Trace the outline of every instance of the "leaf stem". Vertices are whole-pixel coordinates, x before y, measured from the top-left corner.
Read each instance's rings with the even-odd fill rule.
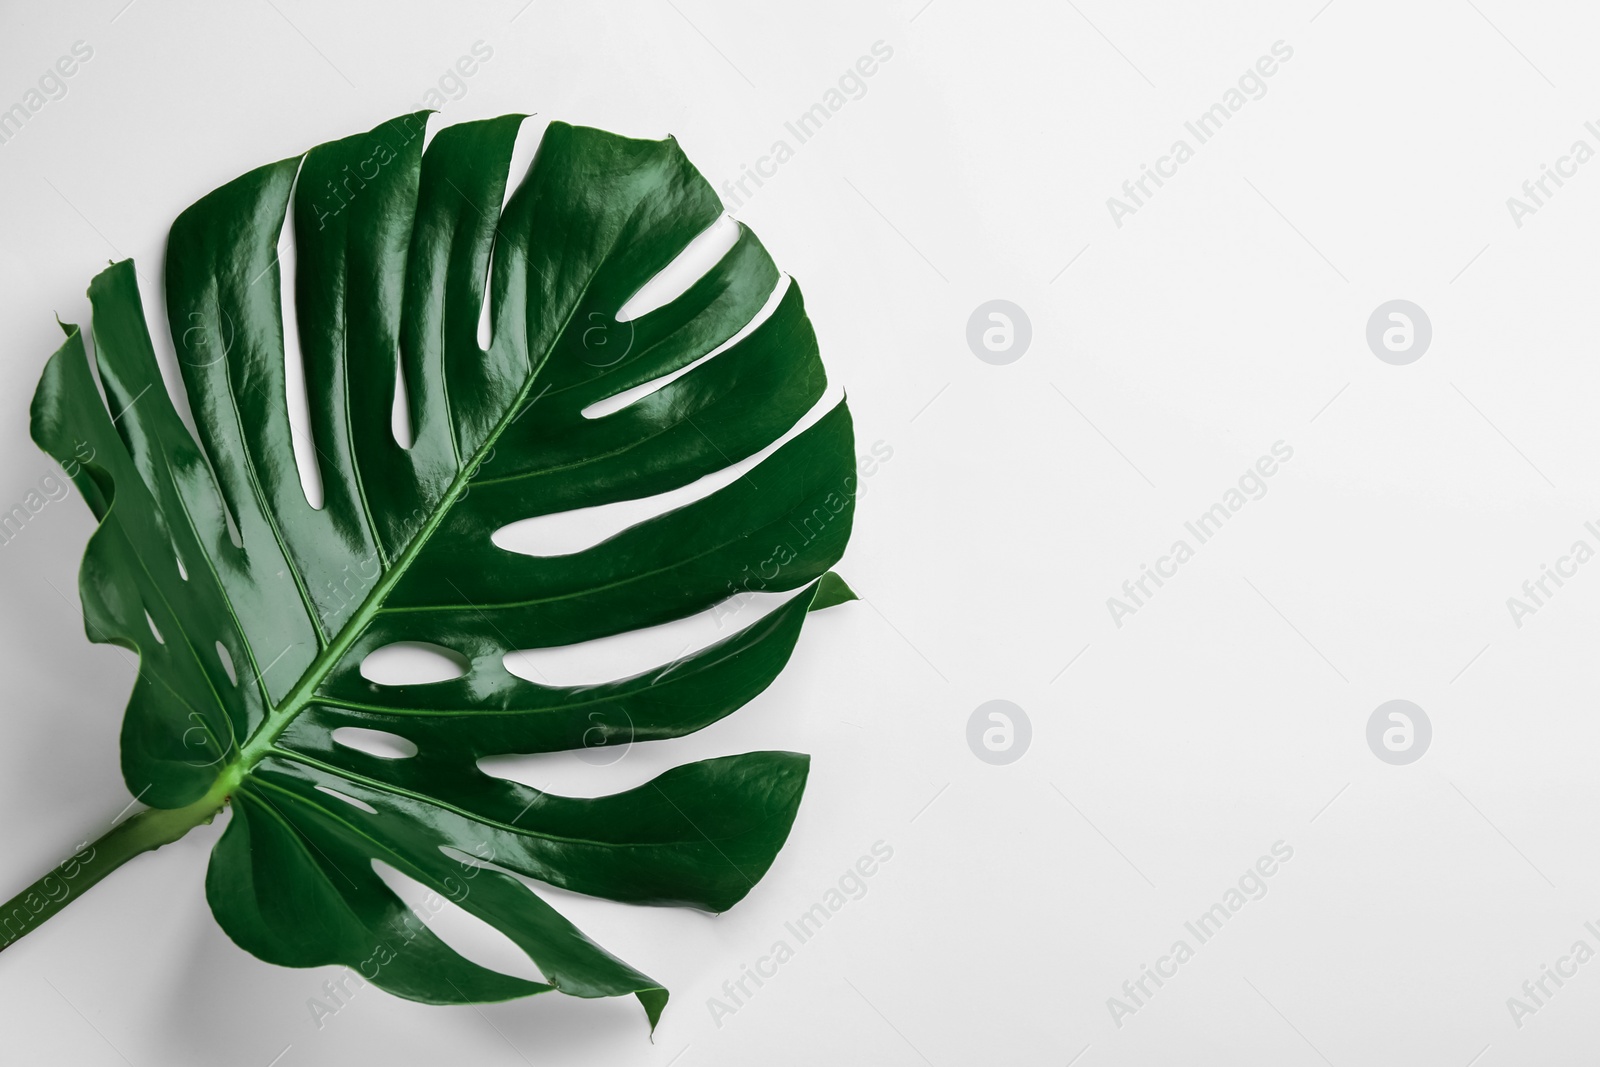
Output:
[[[72,856],[56,866],[37,881],[0,906],[0,952],[31,932],[120,866],[139,855],[179,839],[196,826],[209,822],[223,807],[236,781],[220,782],[202,798],[185,807],[173,809],[146,808],[115,825],[96,841],[80,844]]]
[[[322,649],[294,687],[255,730],[202,798],[181,809],[147,809],[117,824],[97,841],[80,845],[75,854],[0,907],[0,952],[32,931],[118,867],[138,855],[177,840],[194,827],[212,819],[293,720],[309,704],[312,694],[358,639],[474,477],[495,444],[525,403],[544,361],[530,366],[528,378],[496,425],[461,466],[428,518],[331,642]],[[575,303],[557,336],[563,333],[578,308]]]

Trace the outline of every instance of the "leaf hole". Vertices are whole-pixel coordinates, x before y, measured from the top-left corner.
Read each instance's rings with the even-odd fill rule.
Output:
[[[492,282],[494,274],[494,260],[500,242],[497,229],[494,237],[491,241],[491,249],[486,265],[482,297],[476,335],[479,348],[486,352],[491,348],[493,340],[491,298]]]
[[[221,641],[216,641],[215,646],[219,661],[231,683],[236,686],[238,682],[237,672],[230,653]]]
[[[196,358],[186,349],[180,354],[177,338],[193,325],[193,320],[173,324],[173,329],[160,329],[159,324],[167,321],[168,308],[165,272],[157,270],[150,279],[140,278],[138,288],[145,323],[150,324],[149,334],[157,369],[167,396],[188,434],[188,445],[197,442],[198,435],[181,366],[183,362]],[[96,359],[90,358],[91,366],[97,370]],[[85,330],[86,342],[93,330]],[[228,344],[224,341],[219,347],[225,351]]]
[[[496,229],[486,266],[477,332],[477,343],[486,353],[492,346],[494,337],[492,296],[495,258],[498,254],[500,241],[497,221],[504,216],[506,205],[520,183],[519,176],[524,175],[531,164],[548,123],[531,122],[526,117],[519,126],[510,160],[499,213],[496,217]]]
[[[505,551],[536,557],[564,556],[592,548],[633,526],[702,499],[744,477],[754,477],[758,483],[761,476],[753,473],[760,463],[831,411],[843,394],[841,389],[831,385],[816,405],[768,447],[733,464],[666,493],[517,520],[495,530],[490,541]]]
[[[180,577],[184,582],[189,580],[187,570],[181,555],[175,552],[175,560]]]
[[[616,313],[617,322],[626,322],[643,316],[668,304],[679,297],[716,265],[736,244],[741,232],[740,224],[725,213],[689,242],[672,260],[630,297]]]
[[[336,798],[352,806],[371,814],[377,814],[377,809],[366,802],[357,798],[338,791],[324,785],[315,785],[315,790]]]
[[[332,733],[332,739],[339,745],[383,759],[401,759],[414,757],[418,751],[417,745],[406,738],[390,732],[359,727],[337,727]]]
[[[425,642],[403,641],[384,646],[369,653],[362,661],[360,672],[367,680],[377,684],[396,686],[434,683],[460,678],[466,674],[469,665],[466,657],[449,648]]]
[[[399,871],[380,860],[372,860],[373,870],[432,933],[466,960],[501,974],[543,983],[548,981],[531,958],[507,935],[488,922],[465,910],[443,893]],[[472,891],[473,881],[459,873],[450,878],[459,899],[467,899]],[[474,877],[495,877],[491,874],[478,873]]]
[[[699,358],[669,373],[590,404],[579,412],[586,419],[600,419],[624,409],[657,392],[672,382],[696,369],[741,341],[768,319],[780,304],[791,282],[789,276],[784,273],[764,304],[744,326],[727,340]]]
[[[414,429],[411,419],[409,390],[404,371],[403,360],[397,357],[394,394],[391,410],[391,430],[397,444],[402,448],[409,449],[413,445],[415,438]]]
[[[277,249],[280,279],[280,300],[284,354],[284,386],[293,452],[303,492],[308,504],[315,509],[321,509],[325,500],[324,488],[311,429],[311,418],[297,309],[298,247],[294,223],[295,211],[287,211],[279,236]],[[298,170],[289,197],[289,202],[294,205],[300,175]]]
[[[596,685],[653,672],[660,681],[669,680],[680,659],[694,654],[752,625],[799,593],[795,592],[746,591],[734,585],[732,596],[708,609],[680,619],[611,636],[555,647],[510,651],[501,658],[507,672],[537,684],[562,687]]]
[[[549,119],[541,119],[535,115],[528,115],[521,121],[509,162],[507,179],[501,205],[501,214],[504,214],[506,206],[526,178],[549,125]]]
[[[165,645],[165,639],[148,611],[145,611],[145,617],[150,630],[156,641],[160,644]]]
[[[231,509],[218,491],[218,499],[221,503],[220,510],[224,518],[229,540],[236,549],[242,548],[243,542],[241,533]]]
[[[634,746],[629,758],[609,764],[596,764],[583,760],[581,752],[572,750],[530,754],[511,754],[482,757],[476,761],[478,769],[486,775],[566,798],[593,799],[609,796],[642,786],[683,762],[683,741],[664,747]],[[726,751],[727,733],[719,741],[714,733],[699,751],[708,756]]]
[[[435,137],[445,125],[439,112],[435,110],[426,114],[424,120],[424,133],[421,151],[425,153]]]
[[[464,867],[482,870],[493,870],[511,873],[482,857],[449,845],[439,845],[439,851],[451,860]],[[485,844],[482,848],[491,855],[492,848]]]

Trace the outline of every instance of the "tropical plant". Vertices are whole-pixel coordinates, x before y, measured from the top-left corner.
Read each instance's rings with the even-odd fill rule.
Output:
[[[98,388],[76,326],[49,361],[32,404],[33,438],[68,469],[98,519],[79,578],[88,637],[137,651],[140,668],[121,731],[122,774],[142,809],[7,903],[0,918],[9,945],[121,864],[231,810],[207,870],[206,898],[226,934],[260,959],[287,966],[344,964],[393,994],[428,1003],[492,1002],[555,989],[581,997],[636,994],[654,1025],[668,997],[661,985],[594,944],[516,876],[612,900],[723,911],[765,874],[789,833],[808,773],[807,756],[775,750],[680,765],[638,788],[589,800],[557,796],[479,770],[483,757],[680,737],[727,716],[763,690],[787,662],[807,613],[854,596],[831,571],[851,531],[855,482],[851,419],[843,402],[780,444],[824,394],[824,372],[798,287],[791,283],[766,319],[718,353],[766,304],[781,276],[748,228],[707,273],[660,307],[622,323],[622,306],[722,215],[720,201],[673,141],[642,141],[558,123],[548,126],[526,177],[501,208],[521,115],[444,127],[423,152],[425,112],[249,172],[179,215],[166,249],[166,303],[197,441],[162,384],[131,260],[109,266],[89,287]],[[684,618],[748,589],[801,591],[782,606],[716,644],[636,677],[572,688],[534,683],[507,671],[506,653],[582,642]],[[500,548],[490,537],[514,520],[660,495],[765,452],[747,475],[581,551],[540,557]],[[473,964],[434,935],[381,878],[377,860],[504,931],[537,965],[542,983]],[[297,467],[286,395],[285,323],[277,248],[291,199],[298,265],[293,301],[323,501],[310,504]],[[405,641],[443,646],[463,658],[461,677],[422,685],[376,684],[361,672],[369,653]],[[397,737],[388,756],[345,742],[347,727]],[[594,404],[665,379],[658,389],[597,418]],[[398,395],[415,438],[402,445],[390,424]],[[491,340],[478,340],[487,285]],[[598,346],[626,335],[625,355]]]

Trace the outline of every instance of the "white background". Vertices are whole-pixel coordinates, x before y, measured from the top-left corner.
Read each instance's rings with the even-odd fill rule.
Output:
[[[894,455],[867,483],[843,572],[864,600],[811,619],[788,672],[743,712],[693,738],[639,747],[609,769],[552,761],[541,784],[603,794],[700,756],[765,747],[812,752],[813,774],[791,841],[757,891],[722,918],[551,897],[593,937],[674,992],[652,1045],[636,1003],[548,997],[482,1008],[423,1008],[366,988],[318,1028],[308,1003],[335,972],[275,969],[233,947],[206,911],[201,878],[220,823],[133,863],[0,958],[0,1021],[8,1063],[301,1065],[343,1063],[730,1064],[1577,1064],[1594,1046],[1600,962],[1590,962],[1517,1027],[1506,1003],[1600,919],[1596,760],[1600,562],[1584,568],[1518,628],[1505,603],[1600,518],[1600,376],[1593,339],[1600,162],[1590,163],[1518,228],[1505,203],[1600,118],[1599,13],[1584,5],[1477,0],[1166,4],[971,2],[764,5],[656,0],[629,5],[202,3],[106,0],[87,6],[5,3],[0,20],[0,109],[18,101],[80,39],[94,55],[0,152],[0,503],[9,508],[54,468],[27,440],[27,399],[64,322],[87,322],[86,282],[107,260],[129,256],[156,279],[167,225],[189,202],[243,171],[410,110],[478,40],[493,50],[441,121],[526,111],[642,137],[674,134],[714,185],[738,176],[880,39],[894,56],[736,212],[802,285],[834,380],[848,389],[861,451],[882,440]],[[125,807],[115,738],[134,667],[120,650],[86,644],[73,588],[91,517],[73,493],[0,548],[5,729],[0,739],[0,896],[19,890]],[[1115,626],[1105,603],[1279,440],[1294,458],[1134,616]],[[1281,39],[1294,56],[1147,204],[1116,227],[1105,204]],[[1278,841],[1295,850],[1268,886],[1119,1028],[1106,1005]],[[715,1022],[708,1004],[880,839],[894,858],[735,1014]],[[1363,336],[1372,310],[1396,297],[1417,302],[1433,321],[1432,347],[1408,367],[1378,361]],[[972,709],[995,697],[1016,701],[1032,719],[1032,747],[1008,767],[980,762],[965,740]],[[1393,697],[1422,705],[1435,734],[1420,762],[1391,767],[1367,749],[1367,717]],[[981,363],[964,339],[971,311],[997,297],[1026,309],[1034,341],[1012,365]]]

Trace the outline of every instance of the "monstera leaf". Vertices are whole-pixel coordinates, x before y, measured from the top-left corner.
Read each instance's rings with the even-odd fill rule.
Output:
[[[79,581],[89,637],[137,651],[140,669],[120,735],[125,784],[148,806],[6,905],[0,923],[11,942],[120,864],[232,808],[207,872],[207,900],[232,940],[265,961],[292,966],[344,964],[395,995],[430,1003],[494,1001],[555,989],[582,997],[637,994],[654,1026],[667,997],[662,986],[594,944],[516,876],[612,900],[723,911],[765,874],[789,832],[807,775],[807,757],[773,750],[682,765],[633,790],[589,800],[552,795],[480,771],[482,757],[679,737],[724,717],[763,690],[787,662],[807,612],[853,596],[831,571],[850,534],[855,483],[851,420],[843,402],[774,449],[824,394],[825,376],[798,288],[791,283],[768,317],[730,346],[781,282],[770,256],[747,228],[707,274],[658,309],[623,323],[618,310],[722,214],[718,198],[673,141],[642,141],[555,123],[501,213],[519,115],[443,128],[423,152],[423,113],[250,172],[198,201],[173,224],[166,261],[166,304],[198,443],[163,388],[130,260],[110,266],[90,286],[97,386],[76,327],[48,364],[32,405],[34,439],[66,467],[98,518]],[[683,618],[749,590],[801,590],[777,610],[710,647],[638,676],[576,688],[532,683],[507,671],[506,653],[582,642]],[[658,495],[766,451],[748,475],[582,551],[538,557],[498,547],[491,535],[515,520]],[[454,953],[388,888],[375,861],[411,877],[504,932],[535,961],[544,983],[497,973]],[[298,473],[286,399],[285,320],[276,249],[291,199],[299,268],[293,298],[323,502],[312,507]],[[422,686],[374,684],[360,670],[369,653],[399,642],[429,642],[465,657],[463,676]],[[391,758],[340,741],[348,726],[398,736]],[[401,389],[415,439],[399,443],[390,422]],[[631,389],[643,397],[598,418],[585,410]],[[478,340],[487,285],[491,341]]]

